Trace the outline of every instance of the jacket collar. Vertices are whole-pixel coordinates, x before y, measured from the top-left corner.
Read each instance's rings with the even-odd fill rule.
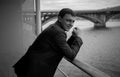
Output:
[[[61,23],[58,21],[55,22],[55,27],[59,28],[60,31],[64,33],[65,33],[65,37],[67,38],[67,34],[66,36],[67,33],[63,28]]]
[[[65,32],[64,28],[63,28],[61,23],[58,21],[56,21],[55,24],[59,27]]]

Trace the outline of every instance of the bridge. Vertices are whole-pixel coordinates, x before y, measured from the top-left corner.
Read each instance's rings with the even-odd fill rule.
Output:
[[[97,28],[106,27],[106,22],[110,20],[108,19],[110,19],[116,16],[120,16],[120,10],[120,6],[118,7],[110,8],[98,10],[91,10],[81,11],[77,10],[75,11],[76,15],[76,17],[81,17],[94,23],[94,27]],[[58,11],[43,11],[41,12],[42,24],[44,24],[50,20],[57,17],[58,13]],[[119,8],[119,9],[115,9],[115,8]]]
[[[119,16],[120,18],[120,6],[116,6],[118,7],[104,8],[106,9],[94,10],[75,10],[76,15],[76,19],[80,17],[81,18],[88,20],[94,23],[94,27],[97,28],[105,28],[106,26],[106,22],[115,17]],[[54,19],[57,18],[58,12],[59,11],[41,11],[41,24],[43,25],[50,21],[52,20],[50,19]],[[36,19],[35,21],[36,13],[34,12],[23,12],[23,16],[24,22],[31,24],[36,24]]]

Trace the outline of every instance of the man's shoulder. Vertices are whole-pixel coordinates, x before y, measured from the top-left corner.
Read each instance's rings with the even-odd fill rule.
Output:
[[[53,28],[54,30],[52,31],[55,31],[59,33],[60,32],[61,33],[65,33],[65,32],[59,25],[55,24],[53,24]]]
[[[63,29],[62,30],[60,26],[59,28],[59,24],[58,26],[55,22],[54,24],[48,25],[50,26],[46,28],[42,33],[42,34],[46,33],[51,35],[51,34],[56,36],[61,34],[65,34],[65,32]]]

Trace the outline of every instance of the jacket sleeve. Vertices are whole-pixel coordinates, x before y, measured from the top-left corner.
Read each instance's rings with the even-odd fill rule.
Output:
[[[71,36],[69,40],[67,42],[66,39],[66,35],[67,34],[63,33],[58,32],[55,36],[55,40],[56,44],[61,51],[64,55],[65,57],[71,60],[73,60],[77,54],[83,42],[82,41],[79,37],[75,36]]]
[[[76,50],[76,52],[77,54],[79,50],[83,43],[82,39],[79,37],[75,35],[72,35],[68,40],[67,42],[70,47],[75,50]]]

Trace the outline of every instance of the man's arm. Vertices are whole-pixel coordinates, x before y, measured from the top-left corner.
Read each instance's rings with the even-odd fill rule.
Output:
[[[74,59],[78,52],[80,48],[83,43],[81,39],[82,38],[80,38],[77,36],[71,36],[70,41],[69,39],[68,43],[66,40],[66,36],[65,33],[61,32],[55,32],[57,33],[54,38],[56,44],[61,51],[64,55],[66,57],[72,60]],[[75,40],[71,41],[73,38]]]
[[[73,48],[75,47],[73,47],[74,45],[75,44],[79,44],[76,46],[80,45],[80,48],[82,46],[83,42],[81,38],[77,36],[73,35],[72,35],[68,40],[67,42],[70,47]]]

